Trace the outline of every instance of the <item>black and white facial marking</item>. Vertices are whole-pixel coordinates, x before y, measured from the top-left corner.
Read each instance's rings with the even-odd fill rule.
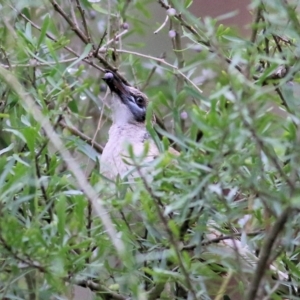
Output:
[[[129,95],[122,95],[123,98],[121,99],[123,102],[129,109],[134,117],[135,121],[138,122],[144,122],[146,117],[146,112],[147,100],[146,100],[144,95],[142,95],[139,91],[134,89],[135,88],[130,87],[129,89],[130,91]]]

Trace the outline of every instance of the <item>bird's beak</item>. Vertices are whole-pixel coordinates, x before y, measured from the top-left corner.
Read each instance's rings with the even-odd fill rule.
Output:
[[[106,71],[105,75],[104,75],[103,79],[106,83],[112,92],[116,93],[120,98],[121,100],[129,96],[130,96],[129,90],[129,86],[125,84],[122,80],[117,74],[112,71]]]
[[[130,111],[131,115],[131,122],[145,122],[146,112],[147,100],[146,96],[136,89],[122,80],[117,74],[111,71],[107,71],[104,76],[103,79],[109,87],[111,91],[117,95],[123,105],[121,107],[122,110],[124,110],[124,104],[127,108],[126,112]],[[119,110],[120,106],[118,104],[119,108],[114,108]],[[138,99],[141,102],[137,103]],[[130,122],[127,119],[126,122]]]

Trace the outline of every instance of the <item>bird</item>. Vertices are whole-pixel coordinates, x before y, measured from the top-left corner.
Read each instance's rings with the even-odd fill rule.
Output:
[[[119,175],[123,178],[133,167],[129,165],[135,163],[131,161],[128,151],[128,146],[131,145],[135,158],[143,155],[146,143],[148,143],[148,152],[143,161],[145,163],[153,161],[159,154],[158,148],[154,142],[150,137],[145,125],[146,115],[146,111],[148,103],[148,99],[146,95],[137,89],[124,83],[120,77],[115,73],[109,71],[104,74],[103,79],[107,84],[110,89],[117,97],[112,103],[112,125],[109,130],[109,136],[108,141],[105,146],[100,161],[100,173],[111,179],[112,179]]]
[[[124,177],[135,172],[135,177],[140,176],[135,171],[136,165],[129,155],[129,144],[132,149],[132,154],[136,157],[143,157],[143,163],[151,163],[160,153],[158,148],[155,143],[151,138],[146,128],[146,119],[147,107],[149,100],[147,96],[138,89],[128,84],[115,72],[109,70],[105,74],[103,79],[106,83],[115,97],[112,102],[112,124],[109,130],[109,134],[108,141],[104,148],[100,161],[100,170],[101,174],[110,179],[116,179],[117,176]],[[258,258],[249,247],[237,239],[234,240],[221,238],[219,243],[209,244],[203,253],[203,257],[209,260],[218,256],[220,262],[230,256],[232,260],[236,260],[239,256],[242,270],[244,272],[254,271]],[[218,225],[213,221],[209,221],[205,240],[212,240],[222,236],[221,230],[218,230]],[[242,300],[243,296],[236,292],[239,279],[237,275],[238,280],[234,280],[228,284],[228,289],[232,288],[230,300]],[[278,270],[275,266],[271,265],[270,270],[282,281],[288,280],[288,276],[283,272]],[[177,156],[181,154],[171,147],[168,151]],[[144,150],[146,142],[148,150],[145,156]]]

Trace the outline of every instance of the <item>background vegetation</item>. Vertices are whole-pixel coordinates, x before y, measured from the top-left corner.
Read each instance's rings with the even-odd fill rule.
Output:
[[[249,7],[253,15],[250,39],[246,38],[233,29],[222,25],[222,21],[234,13],[216,19],[195,17],[189,10],[192,0],[74,1],[3,1],[0,12],[0,91],[1,95],[0,118],[0,299],[88,299],[91,295],[80,296],[73,291],[80,286],[89,288],[97,299],[298,299],[299,269],[299,216],[300,134],[299,85],[300,25],[298,15],[298,1],[254,0]],[[129,82],[144,91],[149,97],[149,121],[153,112],[157,120],[153,130],[148,120],[149,130],[162,152],[151,178],[141,178],[133,188],[124,181],[109,182],[99,174],[98,159],[107,139],[107,132],[111,123],[108,102],[110,95],[101,79],[105,69],[116,70]],[[150,24],[150,28],[165,39],[165,52],[158,57],[152,55],[149,45],[143,43],[143,37]],[[258,257],[252,265],[243,265],[240,251],[224,251],[224,241],[241,244]],[[149,3],[166,12],[160,24],[153,23]],[[277,276],[271,281],[265,276],[271,263],[285,274],[284,278]],[[179,157],[174,157],[164,151],[170,144],[182,153]],[[238,278],[233,286],[242,296],[236,297],[230,293],[230,278]],[[283,296],[277,292],[282,285],[290,285]]]

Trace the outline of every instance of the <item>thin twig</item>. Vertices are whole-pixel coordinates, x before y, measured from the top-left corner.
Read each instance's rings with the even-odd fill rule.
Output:
[[[36,172],[39,182],[40,187],[42,192],[43,197],[45,201],[46,206],[49,205],[49,222],[50,224],[53,219],[53,205],[50,205],[50,202],[47,193],[46,188],[41,178],[40,168],[39,165],[38,158],[39,157],[35,156],[35,160]]]
[[[91,202],[88,202],[87,222],[86,224],[87,236],[90,240],[91,236],[92,226],[93,222],[92,213],[92,206]],[[86,263],[89,264],[91,260],[91,256],[87,256],[86,259]],[[91,252],[92,248],[90,243],[87,247],[87,252]]]
[[[18,261],[25,265],[26,267],[30,267],[38,270],[41,272],[46,273],[47,271],[46,267],[43,266],[38,263],[27,259],[20,256],[6,241],[3,237],[3,236],[0,235],[0,242],[5,249]]]
[[[154,75],[157,68],[156,64],[151,70],[146,80],[141,88],[141,91],[145,90],[147,86],[148,86],[153,75]],[[160,58],[165,59],[166,55],[165,51],[160,57]],[[157,64],[160,65],[159,61]]]
[[[71,15],[71,16],[76,27],[79,28],[79,27],[76,16],[75,11],[73,5],[73,0],[69,0]]]
[[[157,68],[157,66],[154,66],[151,70],[146,80],[140,89],[142,91],[144,91],[147,86],[148,86],[153,75],[154,75]]]
[[[163,28],[164,28],[169,19],[169,16],[167,15],[164,21],[160,27],[152,33],[156,34]]]
[[[181,29],[178,22],[172,22],[173,25],[175,30],[175,38],[172,39],[173,48],[173,52],[174,52],[177,59],[177,63],[178,69],[182,69],[184,67],[185,63],[183,53],[181,38],[181,34],[180,33]],[[178,93],[182,90],[184,83],[183,77],[179,77],[178,79],[177,90]]]
[[[63,121],[60,121],[59,124],[62,127],[67,129],[74,135],[78,137],[82,140],[86,142],[94,148],[97,152],[101,154],[103,150],[103,147],[99,144],[94,141],[93,138],[91,138],[87,136],[79,130],[76,128],[72,126],[68,125]]]
[[[121,49],[117,49],[115,50],[119,53],[123,53],[130,54],[145,58],[156,61],[169,67],[173,69],[174,70],[188,82],[193,85],[194,88],[200,93],[202,93],[202,90],[190,79],[175,66],[165,61],[164,59],[155,57],[140,53],[132,51]]]
[[[85,11],[82,7],[79,0],[76,0],[77,8],[79,10],[81,17],[83,25],[87,39],[88,43],[91,43],[91,38],[88,28],[85,16]]]
[[[107,31],[106,28],[101,38],[94,54],[96,57],[96,55],[99,51],[99,50],[102,45],[105,38],[107,34]]]
[[[97,58],[104,66],[106,68],[118,73],[119,77],[125,82],[127,82],[125,78],[117,72],[116,68],[111,65],[102,57],[101,57],[98,53]],[[41,28],[29,19],[22,13],[15,9],[14,7],[10,6],[13,10],[17,12],[19,16],[20,16],[27,21],[35,28],[40,31],[41,31]],[[82,61],[83,61],[97,69],[101,71],[101,72],[105,72],[105,69],[104,69],[97,65],[92,61],[91,61],[89,57],[87,57],[82,59]],[[65,49],[77,57],[80,57],[80,55],[78,54],[69,47],[67,46],[63,46],[64,50]],[[58,43],[59,44],[58,40],[48,33],[46,33],[46,36],[50,39]]]
[[[98,48],[98,52],[95,52],[96,57],[97,55],[97,54],[102,52],[106,52],[107,48],[107,46],[108,46],[112,43],[116,41],[116,40],[120,38],[128,32],[127,28],[126,30],[125,30],[118,34],[114,36],[115,37],[111,39],[104,44],[106,45],[103,45],[99,50]]]
[[[26,64],[20,64],[6,65],[0,64],[0,66],[6,69],[20,67],[32,67],[47,66],[61,64],[75,61],[78,57],[73,58],[65,59],[59,61],[41,62],[37,61],[39,60],[34,60],[33,62]]]
[[[89,40],[87,36],[79,29],[63,10],[59,4],[54,0],[50,0],[51,3],[55,10],[56,11],[61,15],[70,26],[71,28],[77,36],[81,39],[84,44],[89,44]],[[97,52],[95,56],[104,66],[104,67],[113,71],[117,73],[122,80],[127,83],[126,79],[118,73],[116,68],[112,65]],[[92,48],[94,52],[96,49],[95,45],[92,42]]]
[[[180,226],[179,235],[180,240],[183,241],[184,239],[184,237],[187,231],[190,227],[190,220],[193,213],[195,207],[190,207],[188,212],[182,225]],[[203,211],[203,207],[201,207],[198,216]]]
[[[200,35],[193,26],[189,24],[185,21],[180,13],[174,16],[180,23],[182,27],[186,28],[192,35],[196,38],[197,42],[208,47],[209,52],[213,53],[217,53],[220,57],[220,54],[214,49],[212,44],[208,41],[204,41]],[[168,10],[172,6],[165,4],[163,0],[158,0],[158,2],[164,9]],[[234,65],[234,68],[238,70],[239,72],[243,74],[243,71],[241,67],[237,65]],[[226,57],[224,57],[224,60],[229,64],[233,63],[232,62],[230,58]]]
[[[295,185],[294,184],[286,174],[282,168],[281,169],[280,163],[275,155],[271,154],[268,150],[264,143],[256,133],[254,129],[245,119],[242,119],[244,125],[250,132],[257,144],[260,148],[268,157],[276,168],[279,173],[291,189],[291,192],[292,194],[295,189]]]
[[[75,23],[65,12],[59,4],[54,0],[50,0],[51,3],[55,11],[57,11],[65,20],[69,25],[72,31],[86,44],[90,43],[89,42],[88,39],[84,34],[78,27]]]
[[[250,40],[253,43],[255,43],[258,31],[258,27],[260,19],[261,19],[262,11],[262,6],[260,5],[257,9],[254,22],[253,21],[254,27],[255,28],[253,28]]]
[[[207,246],[211,244],[218,243],[221,241],[231,239],[237,238],[241,237],[243,233],[233,233],[229,235],[222,235],[216,238],[209,240],[205,240],[201,242],[201,246]],[[183,247],[184,250],[194,250],[197,246],[198,248],[199,244],[191,244],[193,245],[188,245]],[[259,230],[257,231],[246,233],[246,236],[255,236],[260,234],[264,232],[263,230]]]
[[[120,15],[125,23],[126,21],[126,12],[129,7],[130,2],[134,2],[131,0],[126,0],[122,2],[125,2],[121,11],[120,10]]]
[[[223,235],[220,236],[216,238],[209,240],[201,242],[202,247],[203,246],[206,246],[215,243],[219,243],[221,241],[229,239],[239,238],[241,237],[243,233],[231,233],[233,234],[223,236]],[[257,230],[257,231],[246,233],[246,236],[255,236],[260,234],[264,232],[263,230]]]
[[[19,16],[20,16],[25,20],[30,23],[33,27],[40,31],[41,31],[41,27],[40,27],[33,22],[29,19],[22,13],[15,9],[14,7],[10,6],[13,10],[17,12]],[[83,60],[81,60],[89,65],[90,65],[104,73],[105,71],[106,70],[97,65],[92,61],[88,58],[83,58]],[[79,56],[80,58],[80,54],[78,54],[69,47],[67,46],[63,46],[64,49],[71,53],[78,58]],[[46,33],[46,36],[51,40],[59,44],[59,41],[49,33]]]
[[[174,17],[180,22],[181,26],[185,27],[185,28],[193,34],[196,38],[198,42],[203,44],[208,47],[210,47],[210,43],[207,41],[203,41],[201,37],[197,31],[196,31],[194,27],[188,24],[183,18],[181,14],[175,14]],[[171,8],[171,6],[164,3],[163,0],[158,0],[158,2],[163,8],[167,10]]]

